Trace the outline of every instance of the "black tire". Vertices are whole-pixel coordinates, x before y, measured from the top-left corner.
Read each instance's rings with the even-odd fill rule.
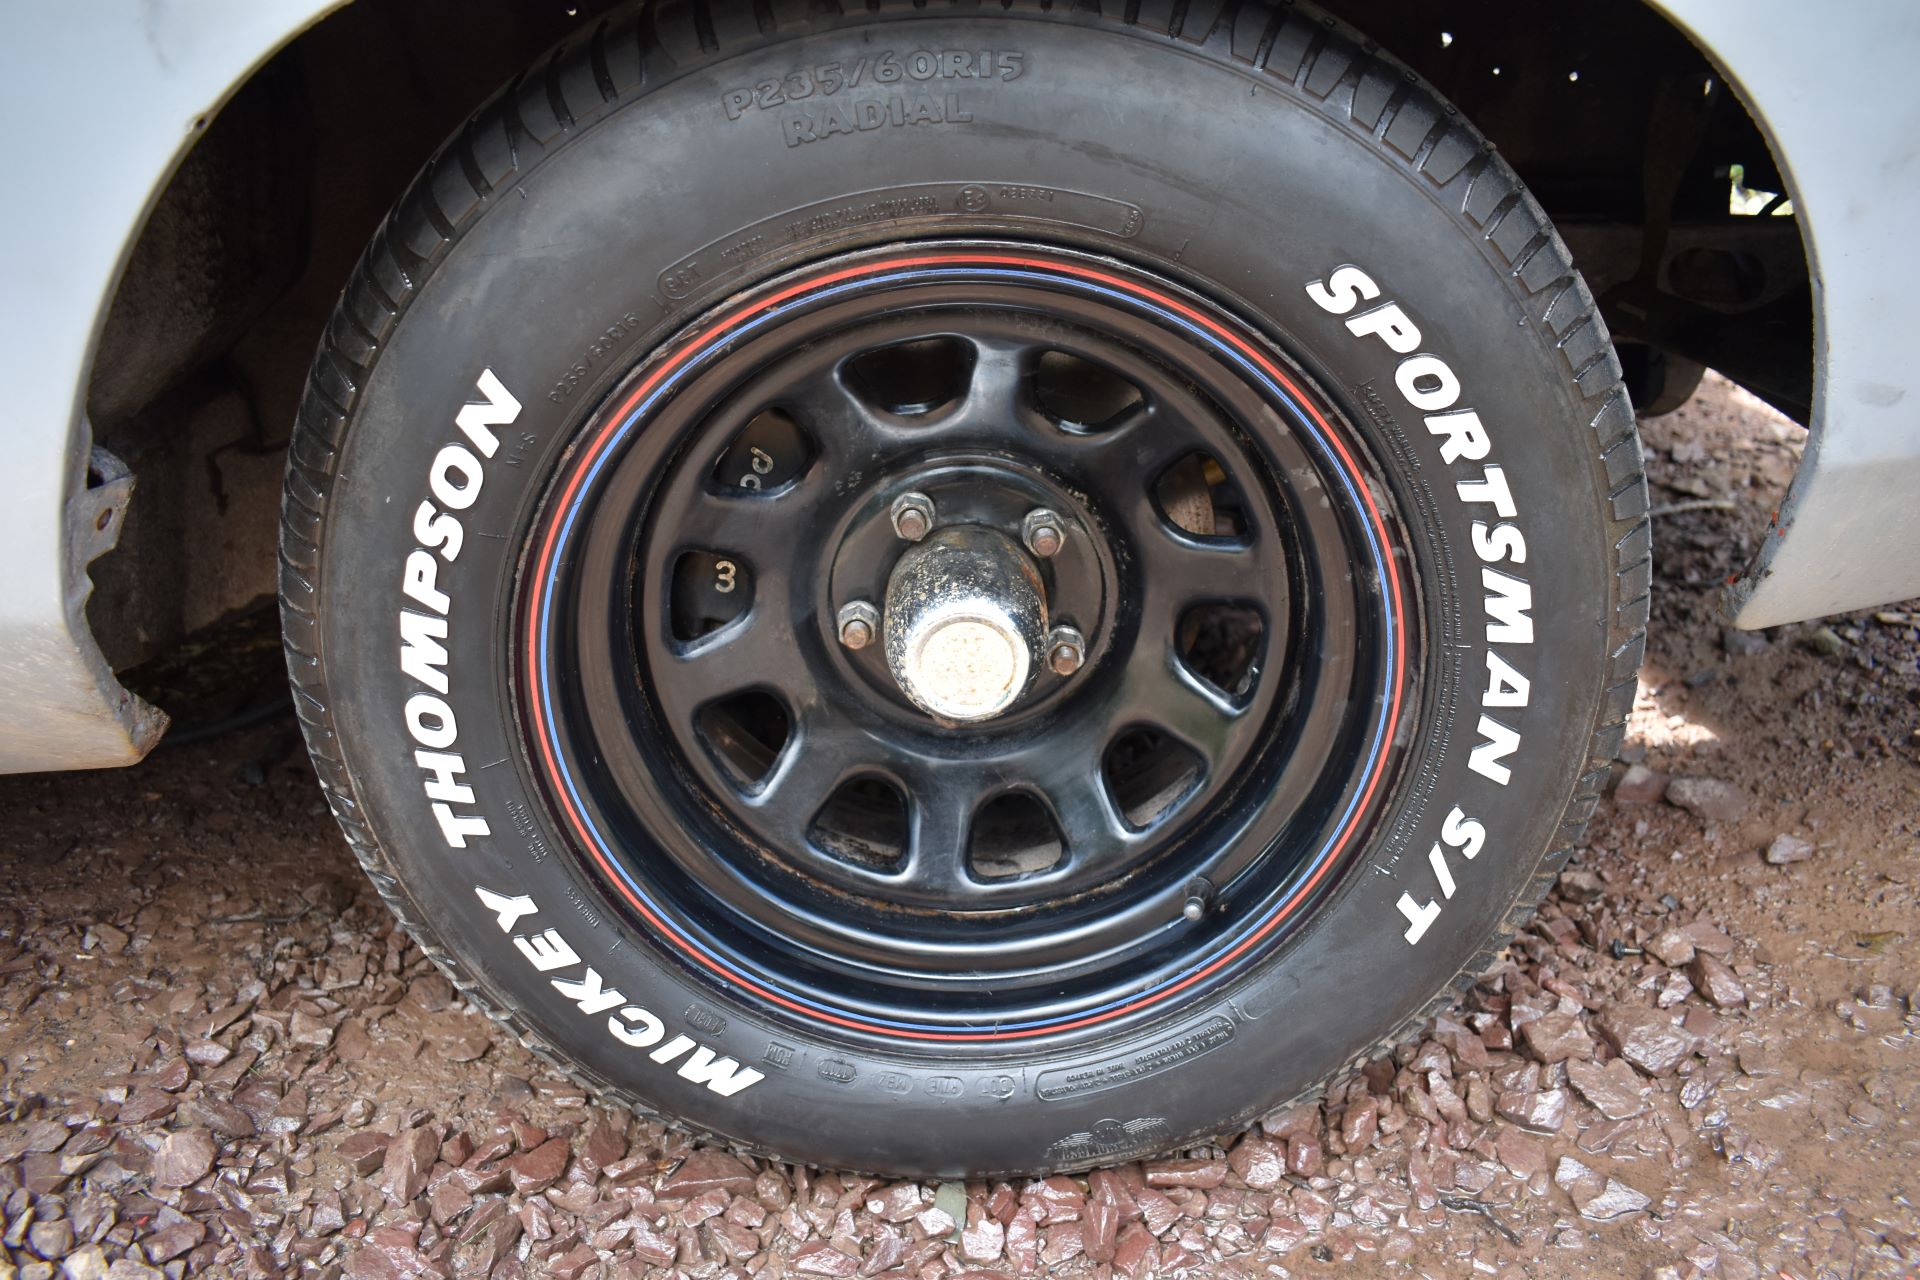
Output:
[[[443,148],[391,215],[353,274],[317,357],[292,445],[284,506],[282,600],[290,673],[317,770],[349,842],[392,909],[471,1001],[602,1094],[755,1150],[819,1164],[895,1174],[977,1176],[1091,1166],[1179,1146],[1238,1126],[1394,1044],[1487,966],[1551,884],[1597,800],[1632,702],[1647,613],[1649,534],[1640,448],[1608,333],[1560,238],[1512,172],[1430,87],[1346,29],[1302,6],[1154,0],[1112,8],[888,4],[832,17],[805,3],[703,3],[612,17],[534,65]],[[1123,1019],[1009,1041],[938,1043],[845,1030],[791,1013],[684,959],[590,872],[531,764],[512,634],[535,519],[586,418],[648,354],[741,291],[850,251],[926,239],[1038,243],[1126,264],[1244,320],[1289,357],[1371,460],[1405,589],[1405,705],[1365,823],[1300,917],[1212,976]],[[461,526],[457,558],[428,552],[435,579],[403,595],[410,554],[448,525],[414,527],[438,456],[465,441],[481,472],[444,471],[436,511]],[[608,1034],[605,988],[694,1044],[662,1066]],[[400,614],[445,592],[446,660],[401,662]],[[484,368],[520,406],[486,415],[497,452],[455,424]],[[1475,411],[1489,449],[1425,424],[1409,393],[1441,412]],[[1529,591],[1530,608],[1502,622],[1487,610],[1489,584]],[[1405,355],[1354,318],[1367,314],[1419,328]],[[429,745],[460,757],[437,793],[416,753]],[[718,1091],[675,1070],[700,1055],[739,1086]],[[452,848],[445,818],[477,824]],[[1386,589],[1362,562],[1354,590]]]

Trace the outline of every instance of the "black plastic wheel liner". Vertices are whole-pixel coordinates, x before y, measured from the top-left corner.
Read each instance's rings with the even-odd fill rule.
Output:
[[[535,530],[529,575],[528,723],[553,802],[610,891],[639,924],[657,912],[675,944],[700,949],[753,987],[899,1033],[982,1036],[1079,1022],[1243,969],[1300,921],[1389,788],[1392,727],[1411,705],[1411,587],[1398,579],[1385,484],[1341,418],[1272,344],[1201,297],[1120,263],[1017,242],[920,243],[829,260],[730,303],[654,353],[592,414]],[[1071,682],[1046,678],[1006,718],[985,724],[944,727],[900,698],[876,651],[856,656],[835,641],[836,588],[853,579],[873,594],[903,546],[884,516],[898,494],[933,488],[947,510],[1005,487],[1079,510],[1080,573],[1113,576],[1088,624],[1093,662]],[[882,776],[905,793],[908,837],[901,867],[876,868],[823,849],[809,825],[839,784]],[[1061,838],[1063,857],[1040,873],[983,879],[965,865],[979,806],[1008,792],[1035,796]],[[893,413],[859,385],[860,362],[875,353],[939,341],[966,351],[964,389],[940,405]],[[1142,731],[1179,743],[1198,770],[1148,822],[1130,822],[1103,766],[1116,741]],[[702,711],[747,693],[779,700],[789,730],[757,779],[731,772],[700,731]],[[1181,620],[1209,606],[1234,606],[1255,620],[1259,653],[1234,692],[1211,685],[1181,655]],[[1051,416],[1036,389],[1044,360],[1080,359],[1138,392],[1114,420],[1092,426]],[[674,571],[688,555],[707,555],[746,610],[708,635],[677,637],[670,614]],[[777,487],[743,487],[715,472],[743,431],[771,410],[794,421],[804,440]],[[1176,525],[1155,490],[1178,465],[1203,456],[1215,466],[1236,527],[1199,535]],[[1046,564],[1057,597],[1075,599],[1074,565]],[[1198,885],[1206,903],[1198,922],[1181,914]]]

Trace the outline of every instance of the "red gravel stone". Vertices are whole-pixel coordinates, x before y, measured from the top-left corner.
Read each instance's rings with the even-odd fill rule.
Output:
[[[1225,1182],[1229,1170],[1224,1160],[1190,1159],[1153,1161],[1145,1166],[1145,1175],[1148,1186],[1157,1188],[1184,1187],[1209,1189],[1220,1186]]]
[[[1083,1247],[1088,1258],[1096,1262],[1113,1262],[1121,1219],[1118,1205],[1096,1198],[1088,1203],[1082,1234]]]
[[[1371,1096],[1348,1107],[1342,1118],[1341,1137],[1345,1150],[1349,1153],[1359,1153],[1371,1146],[1378,1131],[1378,1104]]]
[[[431,1129],[423,1126],[397,1135],[385,1150],[381,1171],[380,1186],[394,1202],[405,1205],[418,1197],[425,1188],[440,1146],[439,1139]]]
[[[1687,973],[1695,988],[1710,1003],[1719,1008],[1730,1008],[1744,1005],[1747,1000],[1747,992],[1732,971],[1720,960],[1711,954],[1701,950],[1687,967]]]
[[[154,1154],[150,1172],[155,1185],[166,1187],[187,1187],[211,1171],[216,1153],[216,1147],[210,1134],[205,1129],[189,1128],[169,1134]]]
[[[1601,1036],[1618,1054],[1644,1073],[1655,1076],[1668,1075],[1693,1052],[1693,1037],[1673,1024],[1671,1017],[1641,1006],[1626,1004],[1608,1006],[1595,1020],[1595,1027]]]
[[[564,1138],[552,1138],[508,1163],[508,1172],[514,1189],[521,1195],[530,1196],[544,1190],[558,1181],[565,1171],[570,1155],[569,1145]]]
[[[860,1267],[859,1260],[840,1251],[824,1241],[815,1240],[799,1246],[789,1257],[788,1268],[802,1274],[838,1277],[850,1277],[856,1274]]]
[[[755,1187],[755,1173],[744,1162],[728,1153],[703,1149],[692,1152],[662,1183],[657,1193],[660,1200],[688,1199],[717,1186],[735,1194],[752,1194]]]

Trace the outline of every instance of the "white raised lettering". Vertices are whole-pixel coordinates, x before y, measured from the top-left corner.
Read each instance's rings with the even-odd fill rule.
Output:
[[[555,929],[549,929],[540,934],[517,936],[512,940],[538,971],[547,972],[580,962],[579,957],[567,941]]]
[[[1357,266],[1345,265],[1333,270],[1325,283],[1316,279],[1305,287],[1311,299],[1324,310],[1337,315],[1349,314],[1361,301],[1377,298],[1380,294],[1380,288],[1368,274]]]
[[[1477,732],[1484,741],[1470,752],[1469,768],[1502,786],[1508,785],[1511,774],[1509,767],[1500,762],[1519,746],[1520,734],[1486,715],[1482,715],[1478,721]]]
[[[625,1002],[626,997],[616,989],[606,988],[596,970],[589,965],[580,980],[552,979],[550,984],[564,996],[578,1005],[582,1012],[590,1015],[599,1014]]]
[[[476,885],[475,892],[485,906],[496,913],[499,927],[503,933],[510,932],[516,922],[525,915],[536,913],[538,909],[532,898],[526,895],[506,896]]]
[[[1489,618],[1486,634],[1489,643],[1531,644],[1533,640],[1533,627],[1528,611],[1531,606],[1530,586],[1523,580],[1483,566],[1482,580],[1486,595],[1484,604]]]
[[[608,1020],[609,1032],[622,1042],[632,1047],[643,1048],[657,1043],[665,1036],[665,1028],[659,1019],[649,1011],[637,1006],[628,1006]]]
[[[511,424],[521,411],[521,404],[504,386],[489,367],[478,376],[477,387],[486,398],[485,403],[468,403],[456,414],[456,424],[485,458],[492,458],[498,446],[498,438],[490,428]]]
[[[1403,355],[1413,352],[1421,343],[1421,333],[1397,304],[1387,303],[1362,313],[1346,321],[1346,327],[1356,336],[1377,336],[1392,350]]]
[[[404,609],[400,613],[400,632],[401,640],[400,663],[403,673],[443,695],[449,692],[448,676],[444,668],[448,660],[448,651],[442,642],[448,635],[447,619]]]
[[[403,569],[402,585],[404,594],[443,616],[450,610],[449,596],[437,589],[437,564],[432,554],[424,549],[415,549],[408,554]]]
[[[457,724],[452,709],[443,699],[432,694],[420,693],[410,697],[405,705],[405,718],[410,734],[421,746],[436,750],[450,747],[457,738]]]

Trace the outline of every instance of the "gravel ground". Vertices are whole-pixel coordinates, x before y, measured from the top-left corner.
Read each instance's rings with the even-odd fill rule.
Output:
[[[766,1277],[1486,1275],[1783,1278],[1911,1275],[1920,1251],[1920,990],[1920,858],[1920,619],[1913,604],[1759,636],[1722,632],[1714,593],[1763,532],[1804,436],[1744,394],[1714,379],[1681,413],[1647,424],[1660,556],[1651,651],[1619,780],[1554,896],[1497,967],[1419,1042],[1354,1070],[1321,1099],[1176,1158],[1024,1184],[899,1184],[738,1159],[645,1121],[607,1112],[462,1005],[362,882],[334,829],[286,713],[160,752],[137,769],[102,774],[0,779],[0,1280],[181,1275]],[[213,693],[203,664],[144,673],[188,726],[264,697],[279,674],[270,617],[226,632]]]

